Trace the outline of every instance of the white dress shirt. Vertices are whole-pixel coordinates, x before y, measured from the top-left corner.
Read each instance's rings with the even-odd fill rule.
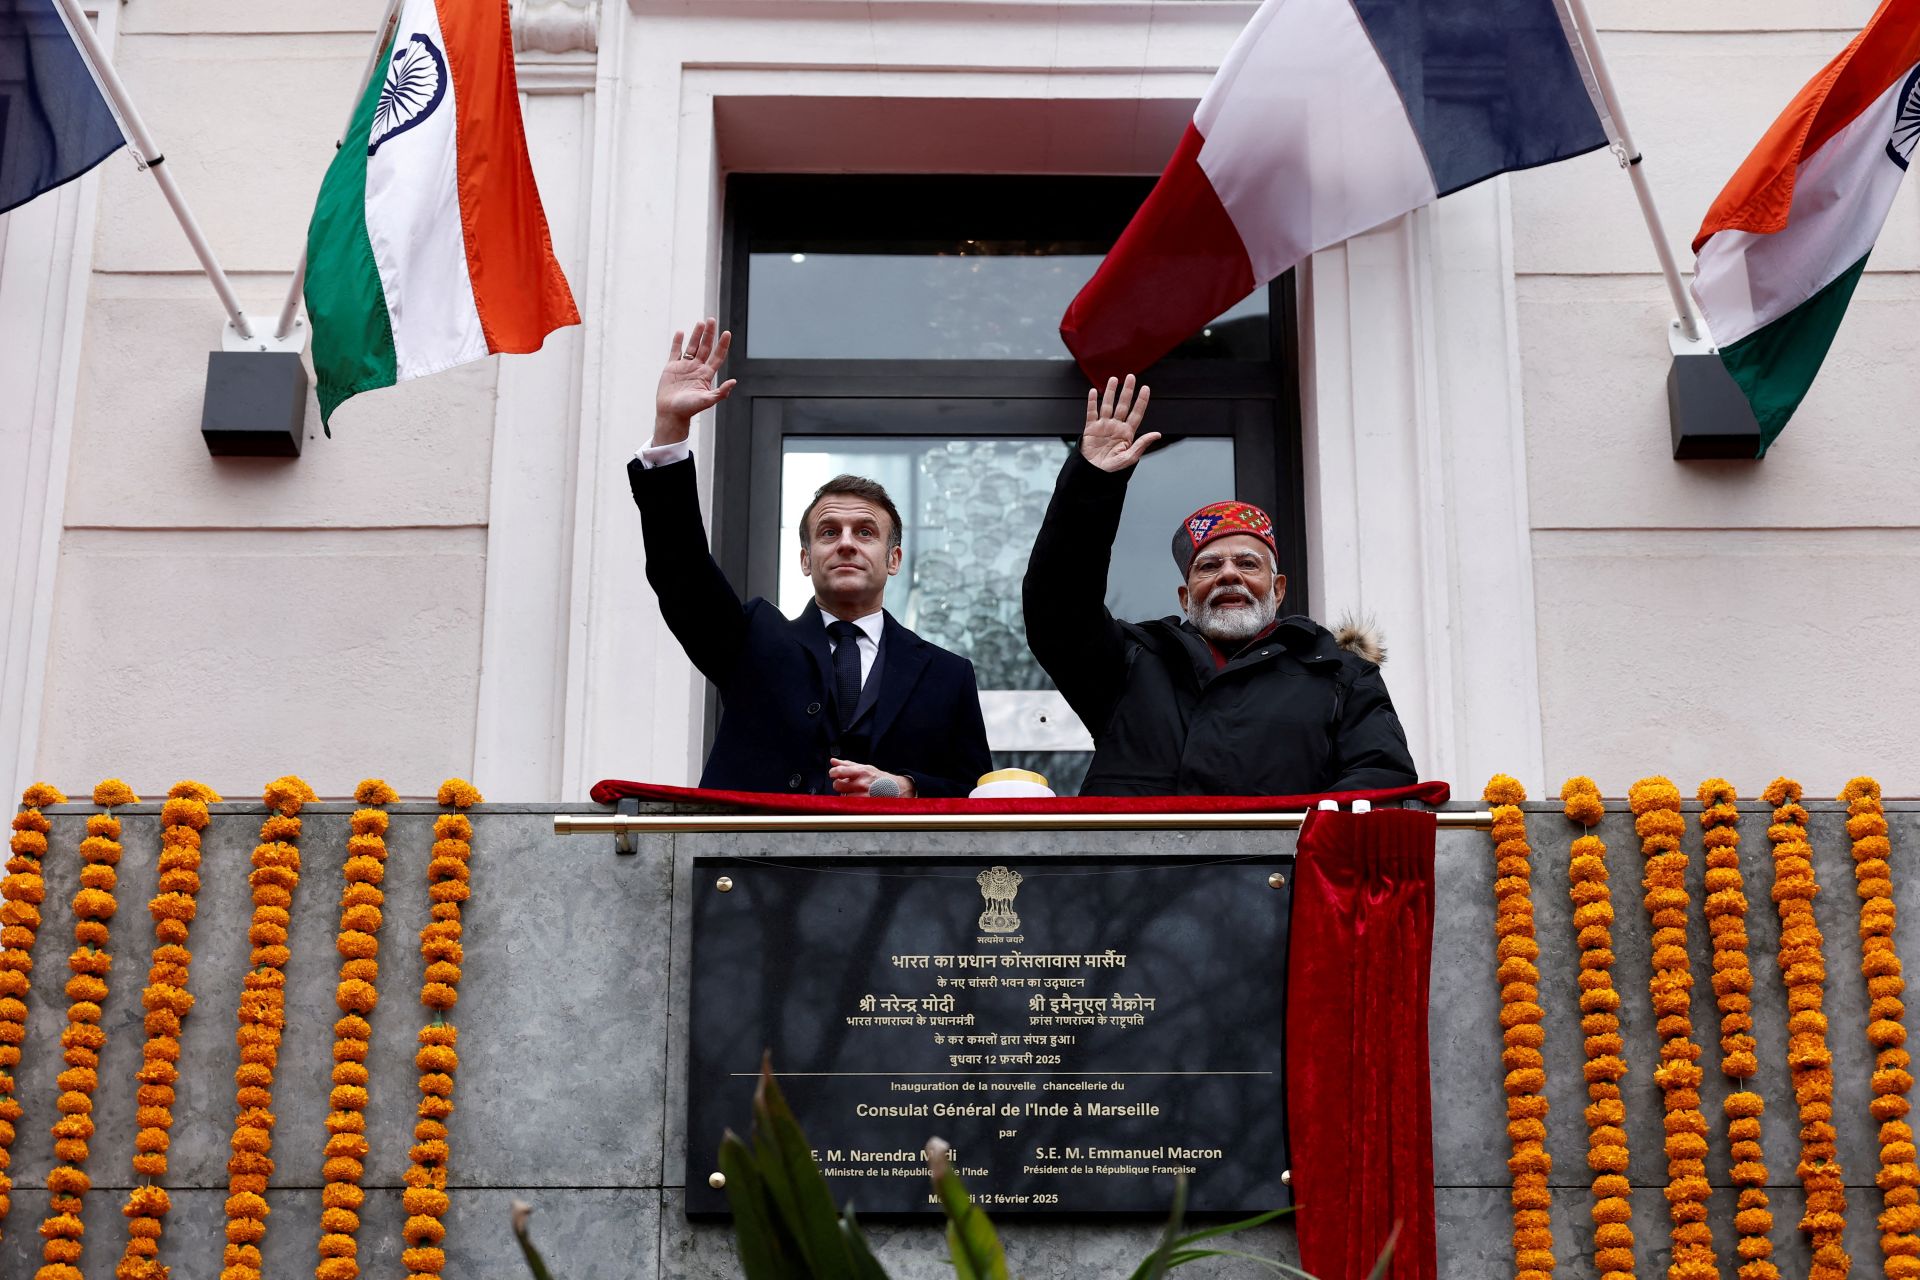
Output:
[[[691,456],[690,439],[657,446],[643,447],[636,452],[635,457],[641,462],[644,469],[651,469],[679,462]]]

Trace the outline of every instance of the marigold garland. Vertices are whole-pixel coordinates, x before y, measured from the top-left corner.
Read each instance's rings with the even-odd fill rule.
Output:
[[[268,1206],[264,1196],[274,1168],[271,1152],[273,1133],[272,1088],[285,1016],[285,967],[291,955],[285,942],[294,890],[299,882],[300,856],[296,843],[301,830],[300,809],[317,796],[299,777],[283,776],[266,786],[262,799],[271,812],[261,826],[261,841],[253,851],[249,881],[255,906],[249,933],[253,949],[239,1004],[236,1037],[242,1061],[235,1074],[237,1115],[230,1143],[228,1217],[221,1280],[260,1280],[263,1264],[260,1244],[265,1235]]]
[[[381,808],[365,807],[352,815],[336,946],[342,958],[335,998],[342,1016],[334,1025],[333,1067],[323,1171],[325,1178],[316,1280],[354,1280],[359,1275],[356,1238],[364,1196],[360,1184],[369,1147],[365,1137],[371,1013],[377,1004],[378,934],[382,921],[388,816]],[[392,787],[378,779],[366,779],[355,789],[355,801],[364,806],[386,806],[398,798]]]
[[[94,788],[93,801],[108,812],[87,818],[87,837],[79,846],[84,865],[73,901],[76,947],[69,957],[68,1024],[60,1036],[66,1068],[57,1077],[60,1118],[51,1128],[58,1165],[48,1174],[49,1210],[39,1229],[45,1241],[42,1252],[45,1264],[36,1271],[36,1280],[84,1280],[78,1265],[82,1256],[84,1194],[92,1186],[84,1168],[94,1130],[92,1097],[98,1086],[98,1066],[107,1035],[101,1023],[112,957],[105,949],[110,939],[108,923],[118,909],[114,893],[122,850],[120,821],[112,815],[111,808],[139,800],[120,779],[107,779]]]
[[[1538,950],[1530,888],[1530,851],[1523,812],[1518,806],[1526,800],[1524,787],[1511,776],[1495,775],[1485,787],[1484,797],[1491,806],[1496,862],[1496,980],[1500,986],[1508,1131],[1512,1153],[1508,1163],[1511,1177],[1512,1239],[1516,1280],[1546,1280],[1555,1268],[1550,1221],[1551,1195],[1547,1184],[1552,1162],[1544,1147],[1548,1106],[1545,1090],[1543,1011],[1538,1002]]]
[[[409,1280],[435,1280],[445,1267],[443,1218],[450,1206],[447,1194],[448,1131],[445,1122],[453,1112],[451,1097],[457,1065],[457,1030],[446,1016],[455,1003],[461,974],[461,903],[468,899],[472,828],[469,818],[457,813],[436,818],[435,841],[427,874],[432,917],[420,934],[421,952],[426,964],[420,1003],[433,1011],[432,1019],[421,1031],[416,1059],[421,1097],[403,1200],[405,1211],[403,1264]],[[481,801],[481,794],[463,779],[449,779],[439,788],[438,802],[461,810]]]
[[[1629,1152],[1620,1082],[1628,1073],[1618,1011],[1621,1001],[1611,976],[1615,958],[1611,931],[1614,915],[1604,843],[1591,832],[1604,815],[1604,806],[1593,779],[1578,775],[1565,781],[1560,793],[1566,818],[1585,829],[1572,845],[1568,866],[1569,892],[1580,955],[1579,989],[1587,1090],[1588,1164],[1593,1171],[1594,1264],[1603,1280],[1634,1280],[1635,1268],[1628,1169]]]
[[[1643,902],[1652,926],[1652,974],[1649,983],[1662,1062],[1653,1075],[1662,1092],[1668,1180],[1665,1192],[1669,1205],[1673,1246],[1668,1280],[1720,1280],[1707,1213],[1710,1190],[1705,1167],[1707,1123],[1700,1109],[1701,1047],[1693,1041],[1690,1006],[1691,974],[1687,952],[1689,897],[1686,884],[1687,857],[1680,841],[1685,831],[1679,791],[1669,779],[1656,776],[1639,780],[1628,791],[1645,860]]]
[[[1721,1072],[1737,1084],[1723,1103],[1732,1160],[1731,1179],[1739,1189],[1735,1217],[1739,1280],[1778,1280],[1779,1271],[1771,1259],[1773,1218],[1765,1189],[1767,1173],[1761,1141],[1764,1099],[1745,1085],[1758,1069],[1751,1013],[1753,980],[1749,962],[1746,920],[1749,905],[1740,868],[1737,793],[1729,781],[1717,778],[1704,781],[1698,789],[1706,864],[1704,909],[1713,949],[1713,987],[1721,1020]]]
[[[190,924],[197,912],[201,833],[209,823],[208,805],[222,799],[211,787],[189,780],[175,784],[163,806],[157,893],[148,905],[154,924],[155,948],[143,997],[145,1041],[136,1097],[138,1130],[132,1162],[133,1172],[151,1180],[166,1174],[182,1023],[195,1001],[188,989],[192,956],[187,947]],[[129,1239],[115,1273],[119,1280],[166,1280],[169,1268],[157,1261],[164,1218],[172,1206],[166,1190],[156,1185],[136,1185],[130,1192],[122,1213],[129,1219]]]
[[[1833,1089],[1832,1055],[1827,1042],[1827,1021],[1823,1012],[1824,940],[1811,910],[1818,888],[1806,835],[1807,812],[1799,803],[1803,793],[1799,782],[1777,777],[1762,796],[1774,810],[1768,832],[1774,859],[1773,897],[1782,923],[1777,959],[1788,994],[1788,1061],[1800,1122],[1800,1156],[1795,1172],[1805,1191],[1805,1209],[1798,1227],[1807,1234],[1813,1257],[1808,1280],[1845,1280],[1852,1261],[1843,1246],[1845,1203],[1844,1177],[1837,1153],[1832,1115]]]
[[[0,1223],[11,1209],[10,1149],[24,1111],[16,1096],[13,1072],[21,1060],[32,966],[32,953],[41,919],[39,908],[46,894],[42,868],[52,824],[40,810],[47,805],[66,803],[66,796],[47,783],[35,783],[23,792],[20,812],[13,817],[7,875],[0,885]]]
[[[1911,1107],[1906,1096],[1913,1082],[1905,1043],[1903,966],[1893,944],[1896,912],[1892,891],[1889,844],[1879,783],[1870,777],[1852,778],[1837,798],[1848,805],[1847,831],[1851,841],[1860,906],[1861,969],[1871,1001],[1867,1037],[1876,1052],[1871,1113],[1881,1124],[1879,1134],[1881,1170],[1875,1179],[1882,1192],[1883,1210],[1879,1219],[1884,1275],[1890,1280],[1913,1280],[1920,1275],[1920,1168],[1915,1165],[1914,1132],[1905,1119]]]

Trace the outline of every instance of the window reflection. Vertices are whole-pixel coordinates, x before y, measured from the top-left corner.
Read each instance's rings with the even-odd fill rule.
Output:
[[[1001,240],[886,246],[884,250],[797,240],[749,254],[749,355],[756,358],[1070,360],[1057,329],[1065,309],[1102,262],[1103,247],[1078,243]],[[1268,289],[1258,288],[1175,351],[1175,358],[1269,359]]]
[[[1027,648],[1020,598],[1021,580],[1068,444],[1054,438],[934,438],[789,437],[783,447],[780,608],[791,617],[811,598],[811,584],[798,568],[799,518],[820,483],[843,472],[867,476],[887,487],[905,521],[901,572],[888,586],[886,602],[895,617],[931,641],[972,659],[982,690],[1033,690],[1054,688]],[[1191,510],[1234,493],[1233,445],[1228,438],[1190,438],[1164,446],[1143,460],[1130,486],[1108,578],[1107,604],[1117,617],[1132,620],[1173,613],[1178,576],[1168,551],[1173,529]]]

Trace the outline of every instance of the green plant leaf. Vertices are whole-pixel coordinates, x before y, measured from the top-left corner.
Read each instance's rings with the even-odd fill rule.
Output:
[[[1386,1240],[1376,1261],[1368,1275],[1368,1280],[1383,1280],[1395,1250],[1402,1225],[1402,1221],[1396,1221]]]
[[[814,1160],[810,1145],[777,1084],[768,1055],[763,1061],[761,1080],[754,1097],[753,1153],[773,1205],[798,1247],[806,1280],[851,1280],[854,1274],[831,1191]]]
[[[952,1173],[947,1160],[948,1145],[936,1138],[928,1142],[927,1153],[935,1188],[948,1221],[947,1240],[958,1280],[1009,1280],[1003,1247],[988,1216],[973,1204],[960,1179]]]
[[[1176,1248],[1183,1248],[1203,1240],[1237,1233],[1257,1228],[1295,1212],[1293,1206],[1269,1211],[1244,1219],[1195,1231],[1183,1236],[1175,1242]]]
[[[1176,1177],[1173,1204],[1159,1243],[1154,1252],[1135,1269],[1130,1280],[1162,1280],[1168,1270],[1175,1264],[1171,1261],[1183,1223],[1187,1198],[1187,1183],[1185,1174]]]
[[[752,1153],[733,1131],[725,1133],[719,1153],[720,1169],[726,1179],[726,1193],[732,1213],[737,1253],[746,1280],[808,1280],[797,1246],[780,1222]]]
[[[1241,1250],[1221,1249],[1192,1249],[1177,1251],[1170,1265],[1176,1267],[1194,1261],[1214,1257],[1239,1259],[1255,1263],[1282,1274],[1292,1276],[1299,1280],[1315,1280],[1307,1272],[1275,1259]]]
[[[854,1206],[850,1203],[846,1206],[842,1219],[842,1228],[847,1240],[847,1250],[853,1275],[859,1280],[888,1280],[887,1274],[873,1255],[855,1214]]]
[[[515,1201],[510,1219],[513,1231],[534,1280],[552,1280],[543,1259],[531,1241],[527,1226],[527,1220],[531,1213],[531,1207]]]
[[[1201,1241],[1223,1237],[1266,1225],[1295,1211],[1292,1207],[1267,1211],[1247,1218],[1176,1235],[1185,1208],[1185,1180],[1182,1176],[1176,1183],[1174,1210],[1159,1248],[1132,1273],[1128,1280],[1148,1280],[1191,1262],[1214,1257],[1230,1257],[1256,1263],[1299,1280],[1316,1280],[1310,1273],[1275,1259],[1239,1250],[1194,1248]]]

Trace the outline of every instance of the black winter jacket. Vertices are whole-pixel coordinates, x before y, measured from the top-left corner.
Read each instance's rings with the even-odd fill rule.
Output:
[[[1287,795],[1396,787],[1418,781],[1406,741],[1377,665],[1338,646],[1331,632],[1304,616],[1288,617],[1217,670],[1208,642],[1178,615],[1138,624],[1115,620],[1104,605],[1112,546],[1132,469],[1110,474],[1085,461],[1076,448],[1062,470],[1024,579],[1024,606],[1029,646],[1094,737],[1096,752],[1082,795]]]

